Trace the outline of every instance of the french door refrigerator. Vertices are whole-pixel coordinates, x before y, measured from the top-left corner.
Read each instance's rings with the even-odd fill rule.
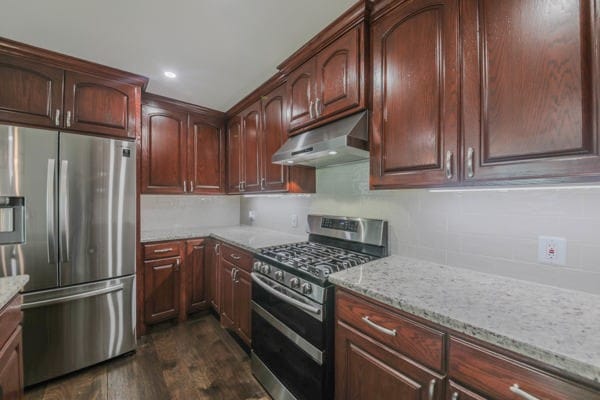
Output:
[[[135,285],[136,163],[135,142],[13,126],[0,125],[0,277],[28,273],[30,278],[23,295],[23,329],[24,379],[27,386],[85,367],[135,349]]]

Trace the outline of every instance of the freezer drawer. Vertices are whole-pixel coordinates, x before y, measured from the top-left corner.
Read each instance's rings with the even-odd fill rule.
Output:
[[[24,315],[23,327],[24,355],[24,379],[27,386],[80,369],[130,351],[135,348],[135,276],[132,276],[65,288],[25,294],[23,307]]]

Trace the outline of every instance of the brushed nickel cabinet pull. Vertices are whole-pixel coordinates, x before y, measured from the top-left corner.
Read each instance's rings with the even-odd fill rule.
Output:
[[[526,400],[540,400],[540,399],[532,395],[521,389],[520,389],[519,385],[515,383],[509,388],[511,392],[515,393],[518,396]]]
[[[220,255],[220,243],[216,243],[214,247],[214,251],[216,255]]]
[[[58,126],[60,125],[60,113],[61,113],[60,109],[56,109],[55,116],[55,125]]]
[[[471,147],[469,147],[467,153],[467,174],[470,179],[474,176],[474,164],[473,166],[474,149]]]
[[[310,119],[314,119],[314,115],[313,108],[314,102],[312,101],[310,101],[309,108],[309,113]]]
[[[71,127],[71,111],[67,111],[67,115],[66,116],[67,120],[66,121],[66,125],[67,127]]]
[[[241,257],[233,253],[232,254],[231,252],[230,257],[236,260],[240,260],[241,258]]]
[[[187,183],[184,179],[183,184],[183,189],[184,193],[187,193]]]
[[[261,185],[261,190],[263,190],[264,192],[265,188],[265,178],[261,178],[261,182],[260,187]]]
[[[319,117],[321,115],[322,109],[322,103],[320,100],[320,98],[317,98],[315,102],[315,111],[316,117]]]
[[[433,379],[429,382],[428,393],[428,400],[432,400],[434,399],[435,389],[436,380],[434,379]]]
[[[446,167],[445,165],[446,173],[446,177],[448,180],[452,179],[453,175],[452,166],[452,161],[453,155],[452,151],[448,150],[446,154]]]
[[[368,316],[364,316],[363,318],[362,316],[362,320],[370,326],[379,331],[387,335],[391,336],[395,336],[398,334],[397,333],[396,329],[391,330],[383,327],[371,321]]]
[[[458,392],[454,392],[452,395],[451,400],[459,400],[459,394]]]
[[[189,184],[190,186],[189,190],[190,188],[190,193],[193,193],[194,189],[194,184],[192,180],[191,179]]]
[[[163,248],[165,249],[160,249],[154,250],[154,253],[159,253],[157,254],[164,253],[165,253],[173,251],[173,248]]]
[[[203,246],[200,245],[196,245],[192,247],[194,248],[192,249],[199,250],[203,249]]]

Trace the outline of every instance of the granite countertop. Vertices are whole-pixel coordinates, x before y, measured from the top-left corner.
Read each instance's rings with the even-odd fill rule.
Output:
[[[4,308],[4,307],[14,296],[18,294],[29,281],[29,275],[19,275],[15,276],[4,277],[0,278],[0,309]]]
[[[391,256],[330,275],[329,279],[333,283],[430,321],[526,356],[600,384],[600,296],[533,283],[399,256]]]
[[[163,230],[145,231],[141,231],[141,243],[166,240],[175,240],[204,237],[212,237],[247,250],[253,252],[260,248],[265,247],[289,243],[307,241],[307,235],[297,235],[261,228],[254,227],[247,225],[238,225],[240,226],[220,227],[188,228],[176,228]]]

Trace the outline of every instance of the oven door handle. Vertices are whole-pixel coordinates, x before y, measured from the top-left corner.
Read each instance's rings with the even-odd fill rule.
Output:
[[[309,312],[316,314],[321,314],[321,309],[308,305],[279,292],[266,283],[255,273],[251,273],[252,280],[258,284],[262,288],[274,296],[290,304]]]

